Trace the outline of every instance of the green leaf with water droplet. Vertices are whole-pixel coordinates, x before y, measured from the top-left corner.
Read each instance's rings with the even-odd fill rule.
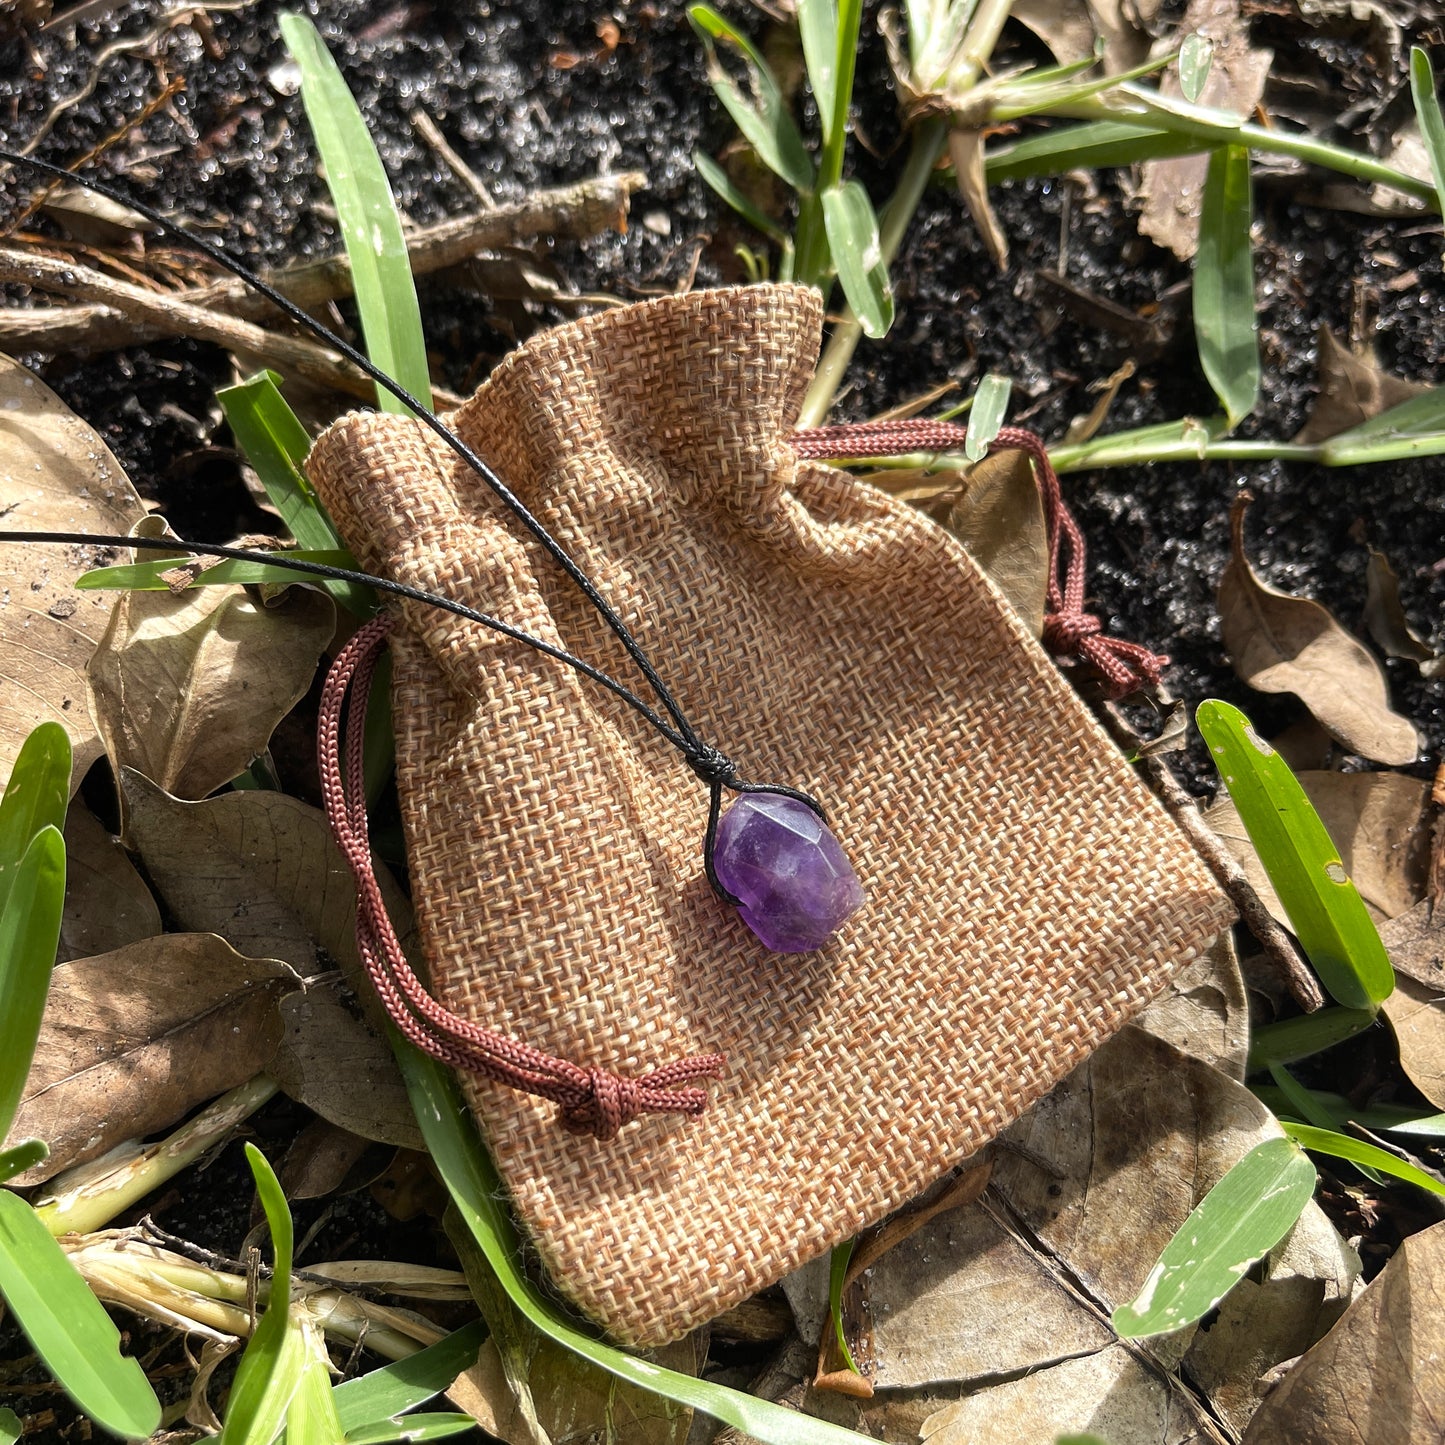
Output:
[[[1274,1138],[1255,1146],[1210,1190],[1166,1246],[1136,1299],[1116,1310],[1110,1321],[1121,1338],[1135,1338],[1171,1332],[1198,1321],[1218,1304],[1245,1272],[1287,1234],[1311,1199],[1317,1177],[1313,1164],[1289,1138]]]
[[[1209,699],[1198,708],[1196,721],[1294,931],[1327,992],[1348,1009],[1374,1010],[1394,990],[1394,972],[1373,921],[1344,869],[1339,852],[1301,786],[1281,757],[1257,735],[1245,714],[1224,702]]]

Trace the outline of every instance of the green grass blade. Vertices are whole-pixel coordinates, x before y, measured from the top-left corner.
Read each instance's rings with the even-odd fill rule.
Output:
[[[20,1437],[22,1430],[22,1424],[15,1412],[7,1407],[0,1406],[0,1445],[13,1445]]]
[[[865,189],[855,180],[822,191],[821,200],[826,234],[841,287],[864,332],[873,339],[884,336],[892,324],[894,313],[893,297],[879,239],[877,218]]]
[[[232,1385],[219,1445],[269,1445],[281,1428],[288,1409],[309,1363],[303,1333],[289,1319],[290,1284],[294,1239],[290,1211],[277,1178],[261,1151],[248,1141],[245,1153],[270,1230],[273,1248],[273,1269],[267,1306],[244,1351]]]
[[[798,0],[796,14],[808,78],[819,113],[823,144],[827,147],[834,122],[837,86],[838,36],[837,0]]]
[[[1039,134],[989,150],[985,155],[985,171],[989,183],[1058,175],[1076,168],[1090,170],[1129,166],[1146,160],[1171,158],[1204,150],[1207,146],[1198,139],[1150,126],[1114,121],[1097,121],[1051,128]]]
[[[1332,998],[1349,1009],[1374,1010],[1394,988],[1393,970],[1377,931],[1328,834],[1297,780],[1279,755],[1255,733],[1247,718],[1236,708],[1214,699],[1200,704],[1195,717],[1254,846],[1306,954]]]
[[[48,823],[32,840],[15,872],[10,897],[0,917],[0,1140],[6,1135],[17,1111],[35,1049],[58,944],[64,903],[66,860],[64,840],[58,828]]]
[[[120,1354],[120,1334],[109,1316],[30,1206],[13,1193],[0,1188],[0,1295],[50,1372],[83,1413],[110,1433],[126,1438],[145,1439],[159,1427],[162,1409],[138,1361]]]
[[[43,1140],[32,1138],[22,1140],[0,1151],[0,1184],[44,1161],[49,1155],[49,1147]]]
[[[1314,1056],[1372,1027],[1378,1019],[1378,1010],[1328,1007],[1312,1013],[1257,1027],[1251,1034],[1247,1072],[1254,1073],[1266,1069],[1271,1063],[1286,1064]]]
[[[93,569],[77,578],[75,586],[82,590],[170,591],[164,576],[184,564],[184,558],[169,557],[134,563]],[[291,569],[248,561],[224,560],[197,574],[189,586],[246,585],[273,584],[285,586],[306,582],[305,575]],[[355,569],[356,563],[351,553],[345,550],[325,551],[280,550],[277,556],[328,566]],[[184,543],[177,543],[178,550],[184,550]],[[325,579],[316,578],[318,586]]]
[[[334,1394],[341,1426],[348,1435],[381,1425],[427,1401],[450,1386],[458,1374],[474,1365],[487,1332],[482,1321],[475,1321],[417,1353],[337,1386]]]
[[[709,79],[715,93],[760,160],[801,194],[811,191],[815,183],[814,167],[775,77],[763,57],[741,31],[706,4],[689,7],[689,19],[705,48]],[[724,67],[717,53],[718,41],[732,46],[744,58],[757,100],[749,99]]]
[[[1368,463],[1411,455],[1433,455],[1445,448],[1445,387],[1437,386],[1323,442],[1319,448],[1319,458],[1324,464],[1335,466]]]
[[[1419,47],[1412,47],[1410,54],[1410,68],[1411,90],[1421,133],[1430,162],[1431,172],[1438,198],[1445,209],[1445,121],[1438,98],[1432,65],[1427,52]]]
[[[1197,1321],[1215,1307],[1254,1262],[1262,1257],[1287,1234],[1311,1199],[1316,1181],[1316,1169],[1289,1138],[1276,1138],[1255,1146],[1210,1190],[1167,1245],[1137,1298],[1113,1312],[1111,1323],[1120,1337],[1129,1339],[1170,1332]]]
[[[477,1422],[472,1416],[453,1412],[436,1412],[401,1417],[400,1419],[380,1423],[345,1434],[346,1445],[383,1445],[383,1442],[401,1440],[412,1442],[435,1440],[477,1428]]]
[[[1193,283],[1194,322],[1199,356],[1204,371],[1233,426],[1253,410],[1259,393],[1261,370],[1257,336],[1251,227],[1250,165],[1248,151],[1242,146],[1225,146],[1211,154],[1203,197]]]
[[[1445,1196],[1445,1185],[1426,1172],[1377,1146],[1334,1131],[1305,1124],[1283,1123],[1282,1127],[1301,1147],[1346,1161],[1358,1167],[1390,1175],[1439,1195]]]
[[[0,913],[4,909],[15,875],[33,838],[46,826],[63,827],[69,801],[72,755],[69,735],[59,722],[43,722],[29,733],[17,756],[0,802]]]
[[[732,181],[722,166],[704,152],[697,150],[693,153],[694,164],[705,183],[756,229],[780,245],[788,238],[783,228],[764,214]]]
[[[269,498],[300,549],[333,554],[345,551],[343,542],[302,469],[311,444],[307,432],[278,390],[278,376],[265,370],[233,386],[216,390],[216,395],[240,447],[257,474]],[[369,617],[376,609],[374,593],[359,585],[332,579],[317,584],[355,617]]]
[[[831,1254],[828,1306],[831,1323],[839,1353],[847,1368],[855,1373],[860,1373],[849,1346],[842,1316],[842,1300],[848,1268],[857,1240],[850,1239],[834,1248]]]
[[[286,13],[279,18],[282,35],[302,74],[302,98],[322,158],[352,270],[353,286],[369,358],[426,406],[431,407],[431,390],[420,313],[406,243],[385,171],[363,118],[336,65],[309,19]],[[384,388],[377,387],[379,409],[408,415],[410,411]]]
[[[1212,65],[1213,47],[1210,41],[1198,33],[1191,33],[1181,44],[1178,60],[1178,68],[1181,90],[1186,100],[1192,103],[1197,102],[1206,82]]]
[[[1284,1111],[1275,1111],[1278,1117],[1280,1113],[1291,1114],[1306,1124],[1335,1132],[1344,1121],[1337,1112],[1301,1084],[1283,1067],[1271,1060],[1268,1070],[1286,1104]],[[1379,1172],[1365,1165],[1358,1165],[1360,1172],[1373,1183],[1384,1187],[1388,1182]]]
[[[964,454],[970,461],[977,463],[986,456],[1004,421],[1011,393],[1011,381],[1003,376],[989,372],[980,382],[975,392],[969,412]]]
[[[849,110],[854,81],[862,12],[861,0],[836,0],[834,31],[835,52],[831,117],[823,120],[823,144],[819,167],[820,189],[826,190],[838,184],[841,179],[849,126]],[[830,11],[835,9],[835,0],[827,0]]]
[[[715,1383],[659,1367],[606,1344],[563,1318],[519,1269],[520,1247],[515,1228],[503,1204],[504,1186],[479,1142],[468,1110],[450,1076],[440,1064],[397,1040],[396,1053],[433,1162],[448,1188],[456,1208],[515,1307],[542,1333],[618,1378],[720,1420],[767,1445],[872,1445],[867,1437]]]
[[[301,1338],[306,1361],[286,1412],[286,1445],[337,1445],[344,1437],[339,1420],[324,1343],[313,1330],[293,1331]]]

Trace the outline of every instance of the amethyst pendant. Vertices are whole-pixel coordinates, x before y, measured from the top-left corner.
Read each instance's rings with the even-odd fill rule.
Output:
[[[718,881],[740,901],[740,915],[768,949],[785,954],[820,949],[864,900],[863,890],[839,843],[820,817],[802,801],[779,794],[762,792],[741,794],[718,823],[713,862]]]

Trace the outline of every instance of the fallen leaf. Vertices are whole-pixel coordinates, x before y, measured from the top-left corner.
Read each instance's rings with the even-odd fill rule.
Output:
[[[356,895],[352,875],[332,836],[322,811],[275,791],[238,790],[199,802],[184,802],[168,795],[142,774],[123,768],[119,782],[126,809],[128,840],[140,856],[165,903],[182,928],[217,933],[244,954],[281,958],[307,977],[339,963],[353,983],[362,986],[365,974],[355,942]],[[376,869],[388,910],[404,946],[411,944],[411,909],[384,868]],[[370,989],[361,996],[370,1008]]]
[[[1399,580],[1385,553],[1371,547],[1366,572],[1367,595],[1364,614],[1365,625],[1375,643],[1387,656],[1416,662],[1426,676],[1438,675],[1442,660],[1410,626],[1400,598]]]
[[[1429,863],[1430,831],[1428,817],[1429,783],[1400,774],[1309,771],[1296,775],[1339,852],[1342,865],[1376,918],[1393,918],[1408,911],[1423,897]],[[1236,859],[1274,918],[1288,928],[1290,922],[1231,800],[1223,795],[1204,816]]]
[[[1086,0],[1014,0],[1009,17],[1026,27],[1046,45],[1057,63],[1064,65],[1093,57],[1096,34],[1095,25]]]
[[[1009,251],[1008,240],[990,203],[984,167],[984,139],[982,131],[971,127],[955,126],[949,133],[948,146],[955,173],[956,186],[992,259],[1000,271],[1007,270]]]
[[[1182,1386],[1119,1343],[997,1385],[942,1407],[923,1421],[919,1436],[921,1445],[1038,1445],[1070,1433],[1084,1431],[1115,1445],[1214,1445],[1226,1438],[1211,1428],[1207,1416]]]
[[[386,1149],[374,1149],[371,1141],[333,1124],[323,1118],[316,1118],[306,1124],[289,1147],[277,1173],[287,1199],[293,1201],[321,1198],[369,1184],[380,1175],[392,1156]],[[352,1177],[354,1170],[369,1150],[380,1159],[367,1177],[357,1180]]]
[[[110,953],[60,964],[55,968],[36,1052],[11,1138],[39,1137],[50,1143],[50,1157],[16,1181],[25,1185],[48,1179],[63,1169],[101,1155],[122,1140],[140,1137],[176,1122],[196,1106],[261,1073],[281,1037],[279,999],[298,982],[293,970],[273,959],[242,956],[213,934],[175,933],[146,938]]]
[[[1390,766],[1414,762],[1420,744],[1412,723],[1389,709],[1385,677],[1373,656],[1318,603],[1267,587],[1254,572],[1244,552],[1243,531],[1250,495],[1242,492],[1231,510],[1232,555],[1220,582],[1218,601],[1223,637],[1236,671],[1243,680],[1262,692],[1296,694],[1327,731],[1351,751]]]
[[[121,844],[77,799],[70,804],[64,827],[67,867],[65,903],[58,956],[61,962],[103,954],[163,932],[158,905]]]
[[[1379,933],[1397,973],[1402,973],[1434,989],[1445,992],[1445,910],[1435,909],[1427,899],[1380,925]]]
[[[286,996],[279,1005],[284,1031],[278,1048],[265,1067],[285,1093],[335,1125],[367,1139],[421,1151],[425,1145],[400,1074],[385,1038],[366,1020],[351,991],[338,982],[322,983]]]
[[[949,508],[944,525],[959,538],[1011,605],[1024,624],[1036,638],[1042,634],[1049,561],[1047,533],[1039,491],[1027,455],[1015,449],[1003,449],[990,454],[971,469],[966,492]]]
[[[1408,975],[1397,976],[1395,989],[1381,1006],[1395,1034],[1402,1067],[1412,1082],[1437,1109],[1445,1110],[1445,996],[1439,987],[1421,983]]]
[[[92,711],[114,768],[132,767],[174,796],[189,799],[203,798],[245,770],[266,747],[276,725],[306,693],[335,627],[335,607],[330,597],[311,587],[289,587],[280,601],[265,607],[241,587],[196,587],[175,596],[151,591],[122,594],[88,667]]]
[[[1226,931],[1204,955],[1176,975],[1164,991],[1137,1018],[1138,1025],[1184,1052],[1206,1062],[1238,1082],[1244,1081],[1249,1044],[1249,1015],[1248,1002],[1232,931]]]
[[[1017,1147],[1000,1150],[992,1187],[1024,1227],[1110,1311],[1136,1296],[1163,1247],[1206,1192],[1255,1144],[1278,1135],[1279,1126],[1265,1107],[1239,1083],[1133,1026],[1109,1042],[1002,1136]],[[1290,1354],[1297,1353],[1332,1324],[1341,1302],[1349,1297],[1358,1266],[1315,1204],[1310,1204],[1283,1250],[1250,1307],[1262,1318],[1279,1311],[1268,1336],[1288,1335]],[[1245,1340],[1259,1329],[1252,1313],[1210,1327],[1215,1358],[1238,1358],[1230,1332]],[[1185,1355],[1196,1332],[1183,1332],[1150,1342],[1155,1355],[1167,1362]],[[1291,1258],[1296,1239],[1312,1242]]]
[[[1239,0],[1191,0],[1178,28],[1181,35],[1196,33],[1212,44],[1212,61],[1198,103],[1248,119],[1261,98],[1272,60],[1272,52],[1249,44],[1250,28],[1241,17]],[[1185,261],[1195,255],[1208,155],[1193,155],[1144,162],[1138,191],[1143,201],[1138,230],[1172,252]],[[1176,62],[1171,64],[1159,83],[1162,94],[1178,98],[1182,93]]]
[[[1306,1353],[1261,1405],[1244,1436],[1243,1445],[1273,1445],[1282,1440],[1294,1445],[1436,1445],[1445,1435],[1445,1293],[1445,1222],[1410,1237],[1329,1334]]]
[[[1344,345],[1328,326],[1321,326],[1318,339],[1319,392],[1306,424],[1292,439],[1296,443],[1313,445],[1352,428],[1429,389],[1429,385],[1399,378],[1380,367],[1372,349],[1358,352]]]
[[[72,584],[81,573],[113,557],[109,551],[88,546],[0,543],[0,714],[0,777],[7,778],[22,741],[43,720],[59,721],[70,734],[74,756],[72,778],[76,784],[103,750],[85,703],[84,670],[109,617],[114,599],[101,593],[75,591]],[[123,534],[145,513],[144,505],[100,437],[68,409],[33,373],[8,357],[0,356],[0,513],[9,529],[78,531]]]

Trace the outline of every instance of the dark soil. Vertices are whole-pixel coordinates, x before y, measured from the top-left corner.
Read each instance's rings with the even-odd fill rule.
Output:
[[[634,296],[740,278],[731,246],[744,237],[694,173],[692,148],[717,152],[731,132],[711,94],[681,0],[601,5],[573,0],[328,4],[309,7],[370,120],[405,212],[421,222],[470,207],[469,194],[415,133],[407,114],[424,109],[500,200],[604,170],[647,172],[627,234],[545,247],[546,260],[580,288]],[[137,43],[107,60],[91,93],[56,118],[37,153],[60,162],[85,154],[177,75],[185,92],[107,152],[96,173],[195,226],[256,266],[334,249],[334,237],[300,100],[273,83],[283,57],[270,0],[165,29],[157,5],[123,4],[89,22],[0,41],[0,142],[24,146],[58,103],[90,83],[98,57],[124,39]],[[1192,704],[1212,694],[1245,706],[1268,734],[1298,715],[1292,702],[1254,695],[1232,674],[1221,645],[1212,596],[1226,556],[1229,501],[1245,484],[1258,495],[1249,530],[1256,567],[1274,585],[1316,597],[1354,627],[1364,606],[1365,540],[1389,552],[1415,629],[1445,648],[1445,492],[1430,461],[1353,471],[1257,466],[1161,467],[1073,476],[1064,484],[1091,545],[1090,596],[1114,630],[1174,656],[1168,684]],[[1187,267],[1139,238],[1124,189],[1104,175],[1093,199],[1053,182],[1003,185],[993,197],[1014,252],[1007,276],[994,269],[957,198],[941,186],[928,196],[894,270],[899,318],[886,341],[860,349],[838,419],[862,418],[952,376],[966,384],[990,369],[1014,378],[1014,411],[1049,439],[1093,403],[1086,385],[1109,374],[1126,352],[1119,338],[1064,310],[1033,273],[1060,267],[1061,214],[1068,207],[1067,275],[1077,284],[1130,308],[1147,307],[1188,276]],[[1318,326],[1348,334],[1359,307],[1384,364],[1413,379],[1443,380],[1445,293],[1439,223],[1360,216],[1307,204],[1315,179],[1259,187],[1257,272],[1266,363],[1264,398],[1248,434],[1290,437],[1304,421],[1313,397]],[[143,494],[160,502],[182,536],[217,541],[266,525],[242,488],[210,393],[228,377],[228,359],[209,346],[176,342],[101,356],[25,358],[102,433]],[[1289,6],[1261,6],[1255,31],[1354,118],[1335,138],[1372,149],[1382,144],[1381,120],[1395,117],[1403,71],[1371,53],[1357,34],[1309,32]],[[422,299],[439,374],[456,388],[472,385],[525,331],[567,318],[541,307],[491,306],[453,278],[426,282]],[[249,1192],[235,1148],[153,1205],[165,1227],[221,1251],[236,1251],[249,1226]],[[1213,410],[1196,361],[1186,302],[1161,350],[1121,393],[1109,430]],[[878,196],[897,167],[898,124],[881,46],[872,44],[859,71],[860,174]],[[332,1220],[354,1251],[420,1257],[437,1244],[409,1226],[406,1240],[363,1192]],[[1445,680],[1422,682],[1412,664],[1388,663],[1394,699],[1436,750],[1445,731]],[[291,1106],[278,1104],[256,1123],[281,1148],[299,1125]],[[29,178],[9,175],[4,194],[15,204],[30,195]],[[755,33],[766,21],[757,9],[723,5]],[[1441,39],[1419,18],[1405,42]],[[1202,790],[1209,770],[1196,755],[1188,776]],[[1012,39],[1020,58],[1037,55],[1023,32]]]

